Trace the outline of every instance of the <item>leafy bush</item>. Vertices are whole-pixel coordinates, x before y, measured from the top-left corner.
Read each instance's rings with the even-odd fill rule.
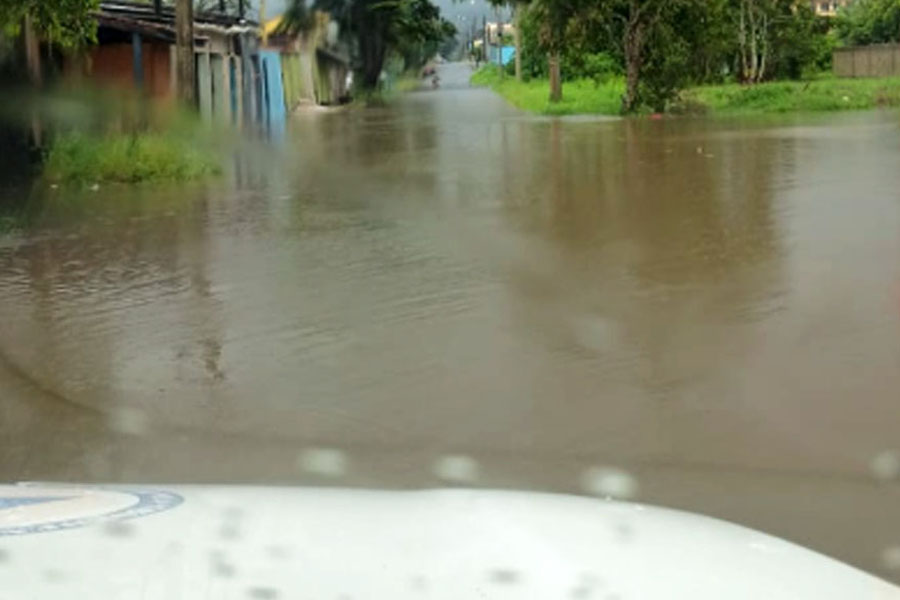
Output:
[[[139,133],[126,135],[91,136],[78,133],[62,134],[54,140],[47,154],[44,167],[44,176],[51,181],[78,182],[134,182],[158,180],[186,180],[200,178],[220,172],[220,167],[214,156],[202,151],[189,139],[169,134],[153,133]]]
[[[841,10],[835,24],[836,31],[841,42],[848,45],[863,45],[894,42],[900,41],[900,2],[896,0],[858,0]]]
[[[674,110],[680,112],[763,112],[770,113],[804,111],[827,111],[869,109],[881,106],[900,106],[900,79],[848,79],[827,78],[805,82],[783,81],[749,85],[732,84],[715,86],[706,86],[685,90]]]

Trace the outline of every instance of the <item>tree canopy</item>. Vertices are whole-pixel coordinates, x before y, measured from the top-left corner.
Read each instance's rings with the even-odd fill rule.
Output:
[[[90,14],[99,4],[99,0],[0,0],[0,26],[7,35],[16,35],[25,17],[29,16],[36,31],[43,39],[66,48],[76,47],[96,38],[96,21]]]
[[[735,80],[750,84],[772,79],[802,77],[803,73],[829,67],[832,44],[828,21],[815,15],[808,3],[791,0],[608,0],[601,2],[586,0],[535,0],[522,20],[523,70],[526,77],[547,76],[551,67],[546,55],[559,51],[562,80],[590,78],[600,82],[611,77],[623,76],[627,85],[622,107],[626,113],[644,105],[660,111],[687,85]]]
[[[840,11],[836,23],[836,29],[839,37],[842,42],[849,45],[862,45],[895,42],[900,41],[900,0],[858,0]]]
[[[398,52],[408,61],[420,58],[429,50],[435,51],[442,42],[456,33],[454,25],[441,17],[439,8],[428,0],[315,0],[312,5],[314,9],[326,11],[340,24],[342,33],[353,38],[352,50],[358,64],[359,81],[364,88],[371,89],[376,87],[389,52]],[[305,0],[294,0],[295,4]],[[416,66],[408,63],[407,68]]]

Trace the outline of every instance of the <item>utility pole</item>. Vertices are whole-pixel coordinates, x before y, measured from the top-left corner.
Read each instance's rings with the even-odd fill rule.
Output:
[[[178,96],[183,104],[193,108],[195,104],[195,68],[193,22],[193,0],[177,0],[175,17],[176,25],[176,83]]]
[[[503,79],[504,74],[503,55],[503,30],[502,17],[498,9],[495,14],[497,15],[497,33],[498,65],[500,78]]]
[[[514,39],[515,51],[515,76],[517,81],[522,81],[521,42],[521,15],[524,5],[517,0],[513,2]]]
[[[482,15],[482,58],[486,67],[490,65],[489,48],[489,37],[486,19],[486,16]]]
[[[266,48],[268,41],[268,35],[266,29],[266,0],[260,0],[259,9],[259,23],[261,31],[261,36],[262,46]]]

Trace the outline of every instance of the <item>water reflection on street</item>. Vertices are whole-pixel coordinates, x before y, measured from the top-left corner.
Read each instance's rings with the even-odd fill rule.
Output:
[[[284,141],[241,154],[223,182],[189,187],[51,191],[31,203],[26,228],[0,238],[0,478],[167,482],[251,482],[416,488],[451,484],[588,493],[621,490],[639,500],[718,516],[791,539],[898,581],[881,555],[900,544],[900,487],[895,476],[873,477],[871,460],[900,446],[900,120],[894,113],[718,120],[543,119],[524,116],[489,92],[463,86],[467,67],[449,66],[440,91],[419,91],[386,108],[302,113],[291,121]]]

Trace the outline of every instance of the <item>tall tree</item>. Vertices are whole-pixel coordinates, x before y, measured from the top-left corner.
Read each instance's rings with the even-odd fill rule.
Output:
[[[550,91],[549,98],[551,102],[560,102],[563,96],[561,66],[562,55],[566,47],[567,41],[567,31],[585,4],[587,0],[534,0],[531,9],[534,18],[539,24],[539,38],[541,49],[547,53]]]
[[[771,20],[774,16],[776,0],[739,0],[738,9],[738,39],[741,70],[741,80],[746,83],[756,83],[763,80],[765,76],[770,53],[770,26]]]
[[[849,45],[862,45],[895,42],[900,41],[900,0],[857,0],[841,10],[836,21],[836,29],[842,42]]]
[[[16,34],[27,16],[32,23],[35,33],[47,42],[71,49],[96,38],[96,22],[90,13],[99,6],[99,0],[0,0],[0,28],[9,33]]]
[[[0,30],[12,35],[22,34],[25,39],[26,58],[30,79],[37,84],[41,82],[40,41],[66,48],[75,48],[94,39],[96,35],[96,23],[90,12],[98,7],[99,0],[0,0]]]
[[[632,112],[640,105],[639,88],[647,52],[647,42],[651,35],[652,31],[664,16],[666,11],[671,9],[678,4],[678,0],[622,0],[623,4],[619,7],[619,15],[623,22],[622,44],[626,81],[626,90],[623,99],[623,112]]]
[[[353,37],[358,67],[358,81],[364,89],[376,89],[388,52],[399,49],[400,45],[420,44],[424,46],[441,42],[457,33],[454,25],[440,16],[440,9],[428,0],[314,0],[313,7],[328,13],[340,24],[342,34]],[[295,4],[305,0],[292,0]]]
[[[0,0],[0,31],[10,36],[23,35],[28,76],[33,85],[40,86],[43,80],[40,53],[41,42],[69,49],[76,48],[94,39],[96,35],[96,22],[90,12],[98,6],[100,0]],[[31,117],[31,140],[35,147],[41,147],[43,142],[43,127],[39,112],[35,110]]]
[[[522,34],[521,30],[522,22],[522,14],[527,8],[527,3],[522,1],[514,1],[512,9],[513,13],[513,19],[515,55],[514,57],[515,65],[515,77],[517,81],[522,81]]]
[[[822,61],[821,54],[828,53],[827,36],[828,26],[821,24],[808,4],[800,4],[792,0],[734,0],[733,19],[736,24],[737,47],[739,67],[739,79],[745,83],[757,83],[767,79],[784,77],[799,78],[806,67]],[[899,7],[900,0],[891,0]]]
[[[177,0],[175,15],[176,35],[176,87],[179,99],[185,106],[193,106],[195,102],[195,69],[193,19],[193,0]]]

